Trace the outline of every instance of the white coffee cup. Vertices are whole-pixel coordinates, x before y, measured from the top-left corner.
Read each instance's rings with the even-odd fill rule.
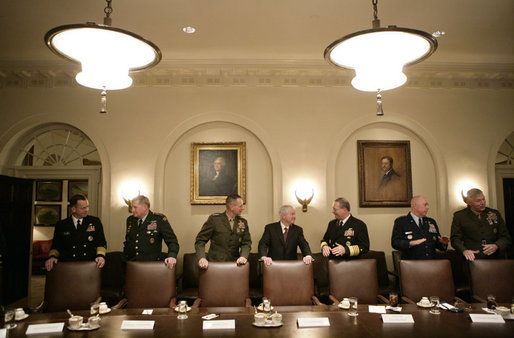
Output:
[[[420,300],[420,304],[426,306],[430,305],[430,299],[429,301],[428,297],[422,297],[421,302]]]
[[[24,318],[25,317],[25,313],[23,309],[24,308],[17,308],[15,311],[15,320],[20,320]]]
[[[92,316],[88,318],[88,323],[92,328],[100,326],[100,324],[101,318],[98,316]]]
[[[349,309],[350,307],[350,303],[349,298],[344,298],[341,302],[341,307],[344,309]]]
[[[109,308],[108,307],[106,303],[105,302],[101,302],[99,305],[99,313],[102,313],[100,314],[107,312]]]
[[[275,313],[271,315],[272,322],[277,325],[281,324],[282,320],[282,314],[275,312]]]
[[[69,323],[69,327],[72,329],[79,329],[83,322],[83,318],[84,317],[75,315],[71,317],[70,317],[68,321]]]
[[[254,316],[254,320],[257,325],[264,325],[266,321],[266,315],[263,313],[256,313]]]

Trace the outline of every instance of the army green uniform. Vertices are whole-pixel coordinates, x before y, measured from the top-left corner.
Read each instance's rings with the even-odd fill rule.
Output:
[[[451,243],[454,248],[462,253],[465,250],[478,250],[481,252],[476,254],[476,258],[500,258],[505,250],[511,243],[511,238],[500,213],[496,210],[487,208],[480,214],[480,218],[472,211],[470,207],[464,209],[456,212],[454,214],[451,230]],[[482,253],[482,240],[489,244],[497,244],[499,249],[492,255],[488,256]]]
[[[195,247],[197,259],[205,258],[209,261],[235,261],[240,257],[248,258],[251,248],[251,237],[246,219],[239,216],[235,216],[233,229],[231,227],[226,213],[211,214],[208,219],[204,224],[201,230],[198,234],[195,241]],[[208,254],[205,253],[205,246],[210,239],[211,242]]]
[[[138,225],[138,219],[132,215],[128,217],[126,223],[126,238],[124,244],[123,258],[127,261],[154,261],[161,259],[162,239],[168,247],[167,257],[172,257],[176,258],[179,250],[179,245],[176,237],[167,219],[163,214],[155,213],[149,211],[142,225]]]

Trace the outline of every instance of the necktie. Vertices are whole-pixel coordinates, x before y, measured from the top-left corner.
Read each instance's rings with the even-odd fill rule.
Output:
[[[343,226],[344,224],[342,220],[340,220],[339,223],[340,226]]]
[[[286,242],[287,238],[288,231],[288,227],[283,228],[285,229],[283,235],[284,243]]]
[[[234,226],[234,219],[229,219],[229,223],[230,227],[233,231],[235,231]]]
[[[138,222],[138,227],[141,227],[142,223],[142,219],[139,219]]]
[[[76,227],[77,230],[80,226],[81,224],[81,221],[79,220],[77,220]]]
[[[417,225],[421,228],[423,223],[422,220],[422,218],[419,218],[419,225]]]

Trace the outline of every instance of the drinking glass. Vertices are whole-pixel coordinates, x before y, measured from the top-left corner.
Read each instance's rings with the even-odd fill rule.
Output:
[[[187,302],[185,301],[180,301],[179,306],[179,315],[176,317],[179,319],[186,319],[188,318],[187,311]]]
[[[4,314],[5,326],[6,329],[12,329],[16,327],[17,325],[15,322],[15,310],[13,309],[6,309]]]
[[[435,296],[431,296],[430,299],[431,308],[430,313],[433,314],[438,315],[440,314],[439,305],[440,302],[439,297]]]
[[[389,294],[389,305],[392,307],[397,307],[398,305],[398,294],[394,292],[393,292]]]
[[[358,316],[357,307],[358,309],[358,301],[357,297],[349,297],[350,307],[348,315],[353,316]]]
[[[495,309],[497,305],[496,302],[495,296],[493,295],[488,295],[487,298],[487,308],[490,309]]]

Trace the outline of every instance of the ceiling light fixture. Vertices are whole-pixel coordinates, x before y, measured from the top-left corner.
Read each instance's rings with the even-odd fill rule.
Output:
[[[76,75],[76,81],[83,86],[102,90],[101,102],[102,106],[100,113],[106,113],[106,91],[129,88],[132,84],[132,79],[129,75],[129,72],[147,69],[158,64],[162,57],[161,52],[155,44],[132,32],[111,26],[112,20],[110,16],[113,11],[111,4],[112,0],[106,0],[107,5],[104,9],[105,16],[103,25],[90,22],[83,24],[73,24],[56,27],[46,33],[44,39],[47,46],[57,55],[82,65],[82,71]]]
[[[437,49],[438,43],[435,37],[423,31],[407,28],[403,28],[394,26],[380,27],[380,20],[378,19],[377,0],[372,0],[374,20],[372,22],[372,29],[355,32],[345,36],[333,42],[325,49],[324,56],[326,61],[334,66],[355,70],[356,75],[351,82],[354,88],[363,91],[377,92],[377,115],[383,115],[382,108],[381,91],[397,88],[405,83],[407,78],[403,71],[403,67],[420,62],[427,58]]]

